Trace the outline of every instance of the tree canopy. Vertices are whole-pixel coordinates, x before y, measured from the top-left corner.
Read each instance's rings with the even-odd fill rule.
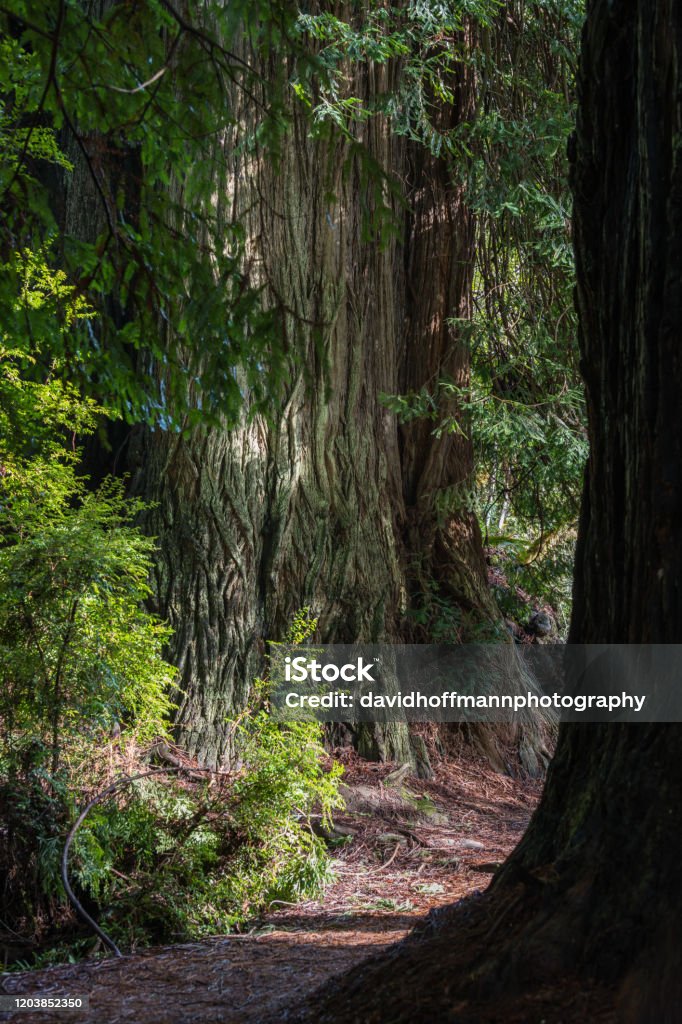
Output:
[[[256,53],[290,53],[292,61],[309,62],[296,36],[296,10],[288,4],[207,4],[188,17],[170,3],[82,5],[78,0],[62,0],[56,5],[6,4],[0,14],[2,35],[0,203],[2,207],[0,311],[6,330],[16,339],[25,339],[43,370],[57,360],[62,374],[125,419],[181,425],[235,415],[247,386],[254,405],[264,398],[282,372],[283,347],[274,344],[274,313],[263,309],[249,276],[242,225],[229,216],[229,204],[211,202],[217,176],[224,175],[221,147],[226,129],[235,123],[234,91],[249,95],[259,112],[258,142],[275,155],[290,118],[284,94],[289,92],[284,66],[264,81],[239,52],[246,38]],[[33,287],[41,262],[63,275],[63,288],[43,288],[45,302],[16,302]],[[69,320],[65,304],[75,294],[98,315]],[[255,139],[244,136],[239,145],[247,153]]]

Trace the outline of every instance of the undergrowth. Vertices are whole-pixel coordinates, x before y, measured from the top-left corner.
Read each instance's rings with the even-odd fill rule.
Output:
[[[310,826],[314,814],[326,821],[341,802],[338,789],[341,766],[325,770],[321,728],[317,723],[298,722],[282,725],[270,718],[267,701],[267,681],[257,679],[250,704],[234,724],[243,767],[233,773],[207,775],[204,782],[161,774],[134,782],[116,797],[93,808],[76,837],[70,857],[70,879],[79,898],[112,939],[123,948],[193,939],[237,929],[269,905],[315,896],[331,876],[326,846]],[[42,966],[90,954],[99,947],[97,939],[84,939],[65,901],[58,868],[65,835],[79,804],[111,779],[113,757],[128,774],[150,767],[142,752],[129,743],[128,749],[102,751],[99,759],[94,753],[89,772],[77,782],[65,762],[57,779],[45,769],[39,750],[34,749],[35,764],[8,772],[6,758],[0,783],[0,805],[8,815],[11,844],[2,847],[2,867],[10,897],[11,930],[35,944],[31,955],[18,955],[14,967]],[[315,621],[299,613],[286,641],[297,643],[315,629]],[[23,868],[14,862],[21,849]]]
[[[6,966],[27,967],[81,956],[98,949],[68,903],[60,875],[60,861],[67,834],[80,809],[119,776],[131,776],[150,769],[150,757],[169,736],[176,671],[163,657],[170,629],[146,610],[155,541],[142,535],[134,522],[142,503],[127,499],[121,481],[106,481],[95,491],[80,473],[75,435],[93,430],[98,410],[56,379],[43,385],[22,380],[13,353],[0,342],[0,399],[0,461],[0,954]],[[267,680],[256,680],[249,704],[236,721],[228,722],[242,763],[237,772],[182,777],[166,771],[116,789],[111,798],[93,807],[71,848],[70,878],[78,899],[117,944],[124,948],[196,938],[233,929],[276,900],[292,902],[317,892],[330,875],[326,848],[310,827],[313,813],[327,820],[338,798],[339,767],[325,772],[321,728],[317,723],[279,724],[269,715]],[[305,610],[296,616],[285,642],[301,643],[317,625]]]

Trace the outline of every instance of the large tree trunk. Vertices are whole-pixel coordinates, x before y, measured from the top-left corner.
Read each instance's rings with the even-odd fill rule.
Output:
[[[313,140],[305,117],[296,113],[278,161],[255,148],[246,158],[240,144],[259,114],[244,95],[236,92],[237,124],[224,139],[224,179],[215,183],[222,215],[243,219],[248,232],[251,280],[264,284],[264,302],[279,309],[284,330],[304,364],[293,361],[282,410],[272,422],[247,417],[237,429],[204,431],[187,440],[159,431],[140,433],[130,452],[136,490],[158,504],[149,525],[161,544],[157,583],[158,609],[175,629],[172,655],[182,674],[176,730],[185,748],[209,765],[230,759],[229,719],[243,707],[250,682],[262,669],[264,640],[282,638],[295,611],[306,605],[319,619],[318,638],[325,642],[462,640],[483,624],[500,624],[500,616],[487,590],[480,534],[471,506],[472,446],[466,430],[435,437],[430,419],[403,425],[380,402],[380,395],[432,389],[443,376],[464,387],[468,379],[468,353],[452,320],[470,313],[473,219],[444,161],[391,130],[385,118],[376,116],[358,129],[361,149],[338,134]],[[354,740],[364,754],[403,761],[416,760],[407,726],[356,727]],[[370,101],[395,85],[396,66],[354,65],[349,91]],[[444,129],[473,116],[474,73],[462,63],[456,85],[457,102],[443,111]],[[545,743],[535,722],[529,720],[516,736],[529,769],[538,768],[535,750]],[[403,186],[398,198],[367,172],[368,158]],[[372,232],[390,211],[392,228],[382,243]],[[420,627],[410,612],[420,608]]]
[[[160,544],[155,585],[156,609],[174,627],[171,656],[180,669],[178,739],[207,765],[229,760],[232,753],[229,720],[244,706],[251,680],[263,670],[266,640],[282,638],[295,611],[307,605],[319,619],[319,637],[323,642],[460,640],[481,635],[481,624],[502,624],[488,590],[480,534],[471,506],[472,448],[466,429],[436,437],[430,418],[401,424],[379,397],[435,389],[442,377],[466,388],[469,354],[452,321],[471,314],[474,218],[445,160],[397,133],[379,114],[357,127],[355,144],[334,132],[313,140],[304,111],[294,113],[279,156],[245,140],[256,136],[260,112],[252,93],[226,87],[232,126],[216,144],[213,202],[224,223],[242,222],[247,236],[245,278],[263,288],[263,303],[278,313],[287,345],[294,354],[280,407],[272,420],[251,416],[246,386],[242,422],[233,429],[196,431],[189,439],[161,429],[138,429],[128,446],[116,443],[116,470],[131,470],[133,490],[155,503],[146,523]],[[67,232],[94,241],[104,217],[97,189],[75,143],[69,147],[76,168],[68,183],[60,216]],[[366,755],[410,761],[416,756],[405,725],[355,727],[353,740]],[[348,67],[348,92],[371,102],[395,88],[400,68],[396,63]],[[474,116],[476,86],[473,69],[462,61],[452,82],[455,103],[441,106],[443,132]],[[514,736],[500,729],[500,740],[516,739],[528,768],[537,768],[536,749],[544,745],[539,723],[529,719]],[[99,173],[134,187],[140,171],[126,179],[127,151],[108,146],[98,158]],[[262,77],[265,101],[268,81],[281,77],[280,56],[243,52]],[[476,730],[487,752],[495,756],[495,733]],[[99,450],[90,461],[99,474],[108,461]],[[367,171],[371,166],[383,168],[394,187]],[[439,412],[457,417],[457,402]],[[181,205],[183,183],[175,183],[176,198]],[[134,221],[135,195],[128,204]]]
[[[265,285],[265,301],[279,308],[286,331],[304,363],[292,366],[281,413],[269,424],[259,417],[232,430],[201,433],[187,441],[155,431],[140,439],[138,488],[159,504],[150,524],[161,544],[157,584],[160,611],[175,626],[174,657],[181,668],[183,694],[177,721],[180,738],[190,751],[211,764],[230,753],[225,719],[243,706],[249,682],[262,668],[264,640],[282,638],[295,611],[306,605],[319,617],[319,637],[326,642],[389,641],[408,636],[407,613],[420,580],[445,574],[454,605],[490,615],[480,540],[473,515],[465,508],[437,516],[438,498],[459,487],[464,493],[472,469],[469,439],[451,435],[436,442],[426,426],[402,428],[378,398],[433,384],[441,372],[466,380],[466,356],[446,318],[464,314],[470,289],[472,231],[469,214],[438,161],[423,158],[412,145],[392,134],[383,118],[376,117],[363,127],[361,141],[370,157],[406,186],[409,210],[388,198],[395,229],[383,244],[367,233],[382,196],[381,182],[366,182],[360,158],[339,135],[311,141],[306,121],[297,114],[277,162],[257,150],[241,167],[236,135],[252,128],[256,112],[237,95],[241,126],[225,140],[227,215],[246,219],[253,275]],[[364,751],[408,761],[412,756],[405,728],[362,729],[358,738]],[[368,98],[389,85],[387,68],[355,69],[354,93]],[[468,112],[468,95],[457,117]]]
[[[682,318],[682,152],[680,148],[682,75],[682,8],[672,3],[651,4],[643,0],[593,0],[588,9],[580,72],[580,107],[574,151],[575,236],[582,357],[589,405],[592,452],[587,470],[577,561],[571,643],[679,643],[682,639],[682,498],[682,430],[679,411],[682,380],[679,328]],[[563,727],[540,806],[524,838],[481,903],[446,918],[442,928],[338,987],[317,1020],[413,1020],[417,1003],[435,1020],[467,1020],[468,996],[553,979],[558,989],[572,973],[613,986],[617,1018],[632,1024],[679,1022],[682,1004],[682,878],[678,859],[682,824],[682,731],[678,725],[595,724]],[[469,927],[472,917],[480,923],[467,959],[453,957],[458,930]],[[405,992],[415,993],[406,1007]]]
[[[247,228],[251,278],[264,284],[264,301],[279,310],[284,331],[304,362],[293,362],[282,408],[273,421],[248,420],[248,397],[243,422],[234,430],[200,432],[188,440],[157,430],[140,434],[130,453],[136,490],[157,503],[149,525],[160,541],[157,582],[158,610],[175,628],[172,655],[182,672],[177,727],[181,743],[208,765],[230,758],[230,733],[225,721],[243,706],[250,681],[262,670],[265,640],[282,638],[295,611],[306,605],[319,617],[319,638],[325,642],[463,639],[470,625],[500,620],[488,591],[479,529],[469,503],[473,451],[466,430],[436,438],[427,419],[401,426],[379,397],[434,387],[442,376],[466,386],[469,356],[451,320],[470,313],[473,224],[460,187],[452,182],[446,162],[396,134],[381,115],[359,127],[361,150],[336,134],[313,140],[305,117],[296,113],[277,160],[255,148],[246,157],[240,145],[258,113],[243,94],[234,93],[237,126],[224,139],[224,179],[215,183],[223,216],[242,218]],[[355,741],[364,754],[402,760],[415,760],[406,726],[357,727]],[[370,101],[395,85],[396,65],[354,65],[349,91]],[[462,63],[456,85],[457,102],[446,113],[450,126],[473,115],[474,74]],[[542,742],[533,722],[517,735],[529,767],[537,767],[534,751]],[[367,172],[367,156],[404,189],[398,198]],[[390,209],[393,229],[381,243],[377,233],[382,203]],[[420,627],[409,615],[416,607],[422,611]]]
[[[682,318],[682,156],[677,142],[681,128],[679,97],[682,84],[682,10],[672,2],[653,5],[640,0],[611,4],[595,0],[589,7],[581,60],[579,116],[574,157],[575,240],[582,356],[590,425],[591,454],[586,474],[575,581],[570,643],[680,643],[682,639],[682,490],[679,473],[682,457],[680,325]],[[682,773],[679,754],[682,732],[677,725],[611,725],[563,729],[543,800],[526,836],[498,883],[502,889],[521,872],[556,873],[546,908],[534,923],[522,955],[543,944],[554,961],[576,963],[605,979],[625,978],[620,1006],[627,1021],[676,1021],[682,1004],[682,945],[678,936],[682,897],[678,852],[682,815]]]

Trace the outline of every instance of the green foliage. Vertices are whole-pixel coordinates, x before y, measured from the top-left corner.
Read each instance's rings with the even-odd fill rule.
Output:
[[[343,805],[337,788],[343,769],[333,762],[326,771],[322,766],[326,758],[322,742],[322,727],[316,722],[292,722],[281,724],[271,716],[267,702],[268,679],[256,681],[249,707],[238,723],[238,745],[246,768],[234,783],[234,824],[245,840],[239,851],[235,870],[226,885],[232,900],[244,908],[278,901],[291,902],[316,893],[329,877],[328,859],[324,843],[311,829],[311,815],[315,812],[328,825],[333,808]],[[317,621],[306,607],[295,613],[283,642],[288,645],[304,643],[316,631]]]
[[[478,225],[477,262],[472,320],[459,326],[471,352],[471,388],[463,404],[473,433],[478,489],[478,509],[486,540],[503,563],[515,604],[523,594],[551,603],[563,628],[568,622],[574,544],[587,448],[586,412],[578,365],[577,327],[573,301],[574,273],[570,225],[571,209],[566,149],[573,122],[573,65],[584,8],[580,0],[557,0],[551,4],[513,5],[506,29],[497,32],[479,61],[486,75],[487,101],[466,143],[472,155],[466,179]],[[512,617],[524,617],[518,606]]]
[[[208,3],[187,14],[169,2],[121,3],[86,8],[77,0],[41,5],[11,0],[0,13],[0,318],[17,346],[27,351],[34,338],[42,339],[36,356],[40,378],[56,357],[62,374],[129,421],[145,420],[176,429],[237,416],[248,388],[252,412],[276,394],[283,370],[284,353],[277,311],[265,312],[258,287],[250,282],[243,227],[212,203],[216,191],[227,193],[229,174],[223,155],[224,136],[237,128],[239,96],[249,96],[258,114],[252,132],[239,130],[239,154],[244,161],[257,149],[275,160],[290,119],[289,91],[284,62],[273,61],[265,99],[260,101],[263,83],[242,51],[245,39],[253,55],[288,54],[303,65],[307,62],[293,29],[297,10],[289,2],[245,4]],[[50,264],[98,316],[80,317],[67,324],[24,301],[25,249],[49,254]],[[49,196],[62,193],[72,213],[56,217]]]
[[[124,499],[121,483],[109,484],[90,494],[68,466],[35,467],[39,471],[23,479],[14,471],[3,481],[0,526],[6,544],[0,551],[0,670],[5,684],[0,702],[0,714],[13,734],[37,729],[43,738],[51,734],[53,768],[57,766],[64,732],[93,736],[114,719],[134,719],[141,739],[163,731],[169,708],[168,692],[175,674],[160,654],[170,631],[140,607],[150,592],[148,577],[153,542],[141,536],[129,520],[138,508]]]
[[[474,625],[461,607],[447,597],[442,595],[435,581],[426,576],[416,607],[411,610],[412,621],[425,630],[425,635],[429,643],[452,643],[470,641]]]
[[[445,128],[443,122],[457,103],[457,84],[461,68],[476,60],[476,41],[491,29],[505,6],[498,0],[456,0],[452,2],[419,1],[414,3],[384,6],[347,6],[344,17],[328,12],[316,14],[301,13],[298,22],[300,29],[320,46],[319,61],[327,71],[327,77],[309,97],[316,123],[329,121],[351,133],[352,126],[378,114],[386,116],[394,132],[407,136],[425,146],[435,155],[460,155],[461,142],[454,129]],[[372,70],[378,65],[387,65],[386,88],[372,93],[372,98],[348,96],[349,68],[362,63]],[[472,130],[468,123],[464,131]]]
[[[229,931],[269,905],[314,896],[331,876],[326,846],[311,828],[313,815],[328,823],[332,810],[341,804],[338,788],[341,766],[326,767],[320,726],[314,723],[277,724],[268,713],[265,681],[258,680],[250,704],[234,724],[243,766],[231,775],[213,777],[204,783],[191,783],[161,774],[140,780],[108,802],[95,806],[75,838],[71,856],[71,880],[82,898],[94,909],[99,921],[118,943],[129,946],[194,938]],[[45,762],[49,747],[25,730],[20,743],[5,747],[0,764],[0,802],[8,828],[0,848],[0,866],[11,880],[7,914],[11,927],[40,936],[46,914],[66,916],[59,875],[59,862],[67,829],[86,793],[102,787],[106,776],[90,745],[90,764],[73,756],[73,741],[61,770],[53,772]],[[295,615],[286,642],[303,642],[317,625],[305,609]],[[60,960],[89,951],[78,939],[71,945],[58,946]],[[45,963],[39,954],[35,965]]]
[[[91,423],[92,407],[78,402],[72,390],[56,381],[43,385],[22,382],[10,359],[0,368],[0,392],[7,401],[3,415],[16,429],[0,435],[0,595],[0,671],[3,681],[0,716],[9,750],[18,738],[37,740],[49,747],[53,773],[57,771],[64,742],[88,744],[115,720],[133,720],[140,740],[163,731],[170,707],[168,695],[175,673],[161,655],[170,630],[141,608],[150,591],[148,580],[154,543],[131,524],[141,505],[125,499],[121,481],[107,481],[95,492],[87,491],[87,481],[76,473],[77,451],[68,450],[49,430],[85,428]]]
[[[499,606],[505,616],[521,624],[525,624],[537,602],[548,603],[553,609],[560,638],[566,638],[570,618],[576,531],[571,527],[542,538],[542,546],[537,539],[533,545],[517,537],[490,537],[489,559],[495,581],[492,588]]]
[[[0,872],[4,876],[5,922],[12,930],[37,934],[62,900],[58,865],[77,794],[88,789],[103,741],[114,721],[124,722],[126,743],[135,744],[166,733],[176,672],[162,656],[169,629],[142,608],[150,593],[149,578],[154,541],[142,535],[132,522],[142,506],[125,498],[122,481],[106,481],[95,492],[88,489],[87,480],[78,474],[78,437],[92,430],[99,408],[54,375],[41,381],[26,379],[27,354],[0,337],[0,748],[0,809],[5,827],[0,835]],[[25,304],[40,312],[57,300],[63,304],[62,330],[89,312],[59,272],[50,272],[41,253],[23,255]]]
[[[405,42],[405,70],[398,76],[399,86],[383,103],[395,126],[447,161],[453,180],[462,186],[477,232],[472,314],[451,322],[470,354],[471,377],[466,386],[442,378],[414,393],[380,397],[403,423],[418,418],[431,421],[434,436],[455,432],[473,437],[476,472],[472,503],[480,518],[486,542],[498,549],[507,574],[514,615],[523,614],[520,592],[551,601],[565,622],[569,610],[572,555],[587,447],[586,414],[578,366],[566,146],[573,122],[573,60],[584,8],[580,0],[558,0],[534,3],[491,4],[411,5],[409,14],[385,27],[394,45]],[[449,92],[456,68],[476,80],[477,108],[453,124],[442,116],[442,104],[455,102]],[[317,26],[334,61],[351,45],[349,34],[325,19]],[[370,38],[381,28],[380,14],[366,28]]]
[[[22,382],[10,360],[0,368],[0,393],[9,400],[2,413],[16,426],[14,433],[0,433],[0,730],[0,810],[5,826],[0,841],[0,872],[4,875],[5,919],[10,928],[30,934],[40,933],[45,919],[62,901],[57,867],[77,792],[87,785],[91,767],[114,720],[123,721],[128,743],[166,732],[174,670],[161,656],[169,630],[141,607],[149,592],[148,578],[153,542],[141,535],[131,521],[139,506],[124,499],[121,483],[107,482],[97,492],[88,492],[75,467],[77,456],[53,432],[56,428],[83,429],[91,422],[92,408],[79,403],[72,390],[55,381],[42,385]]]
[[[320,766],[324,753],[318,738],[303,728],[285,729],[274,725],[266,714],[253,708],[242,719],[242,728],[248,731],[244,767],[233,777],[194,787],[176,781],[142,780],[123,801],[98,808],[92,813],[74,845],[73,874],[79,885],[101,908],[101,922],[117,941],[128,946],[193,938],[229,931],[277,900],[291,902],[317,894],[329,877],[329,860],[323,841],[314,834],[309,823],[313,810],[327,817],[338,803],[338,768],[327,774]]]
[[[112,913],[130,929],[130,914],[138,921],[137,940],[200,936],[227,930],[243,923],[257,911],[278,901],[291,902],[316,895],[331,876],[325,844],[312,830],[311,819],[314,813],[328,823],[333,809],[342,803],[337,787],[343,769],[336,763],[326,769],[321,726],[313,722],[278,723],[270,714],[267,702],[268,679],[257,679],[248,705],[233,725],[243,767],[227,781],[226,792],[168,796],[165,805],[156,798],[153,809],[155,825],[153,866],[142,877],[133,897]],[[283,642],[301,644],[313,634],[318,624],[305,607],[295,614]],[[163,909],[163,914],[151,913],[152,906]],[[187,890],[194,894],[191,903],[186,902]],[[152,924],[165,930],[160,934],[153,931]]]

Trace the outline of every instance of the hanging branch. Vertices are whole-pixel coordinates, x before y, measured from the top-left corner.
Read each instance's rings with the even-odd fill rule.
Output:
[[[98,804],[124,786],[145,778],[163,773],[178,772],[184,770],[192,772],[202,772],[217,775],[230,775],[230,772],[222,772],[207,768],[191,767],[183,765],[177,765],[170,767],[155,768],[132,776],[125,776],[116,780],[93,797],[83,809],[70,830],[65,843],[61,860],[61,876],[68,899],[78,915],[84,920],[110,950],[118,957],[122,957],[123,953],[116,944],[85,909],[75,894],[70,883],[68,873],[68,857],[70,848],[77,833],[90,811]]]

